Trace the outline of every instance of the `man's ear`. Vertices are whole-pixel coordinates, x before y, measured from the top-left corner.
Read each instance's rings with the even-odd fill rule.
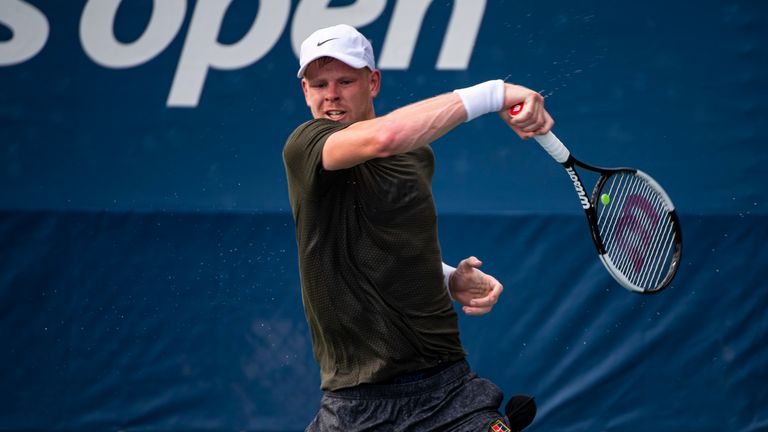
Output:
[[[310,107],[310,103],[308,93],[308,84],[306,80],[307,79],[302,78],[301,81],[302,89],[305,99],[306,105]]]
[[[378,94],[380,90],[381,82],[381,73],[378,69],[371,72],[369,79],[369,85],[370,91],[372,98],[375,98]]]

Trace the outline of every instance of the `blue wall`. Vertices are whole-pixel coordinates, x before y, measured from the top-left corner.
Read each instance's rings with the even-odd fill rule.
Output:
[[[714,0],[690,5],[668,3],[461,1],[433,2],[413,40],[413,56],[398,63],[396,47],[410,47],[398,17],[417,16],[419,1],[333,1],[315,11],[309,1],[234,2],[137,1],[121,3],[114,16],[97,2],[7,1],[0,3],[0,341],[0,429],[102,429],[107,428],[301,430],[317,410],[319,379],[301,306],[295,245],[281,157],[282,143],[295,126],[309,117],[295,74],[297,62],[291,43],[323,20],[352,22],[371,39],[385,75],[376,109],[380,115],[409,102],[487,79],[504,78],[541,91],[557,123],[555,130],[577,156],[598,165],[635,165],[657,178],[671,195],[682,218],[685,243],[683,266],[673,286],[657,296],[636,296],[615,285],[595,256],[577,199],[562,170],[534,143],[519,140],[492,115],[461,126],[433,145],[439,163],[434,181],[443,250],[448,263],[474,253],[506,286],[504,297],[491,314],[479,318],[461,317],[462,338],[474,368],[510,393],[534,393],[541,409],[531,430],[759,431],[768,429],[768,317],[768,287],[762,274],[768,262],[768,185],[761,178],[766,161],[768,5],[759,2]],[[455,30],[468,45],[449,45],[453,64],[440,63],[445,36]]]

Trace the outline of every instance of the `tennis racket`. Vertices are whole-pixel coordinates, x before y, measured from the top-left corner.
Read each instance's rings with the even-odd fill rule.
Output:
[[[680,223],[671,199],[659,184],[647,174],[634,168],[605,168],[593,166],[577,160],[557,137],[551,131],[544,135],[535,136],[536,140],[549,155],[564,167],[577,193],[581,206],[585,212],[593,240],[601,261],[614,279],[620,284],[631,291],[646,294],[659,292],[669,286],[679,268],[682,251],[682,241]],[[590,197],[575,167],[597,173],[599,177]],[[510,116],[518,115],[523,107],[523,103],[509,109]]]

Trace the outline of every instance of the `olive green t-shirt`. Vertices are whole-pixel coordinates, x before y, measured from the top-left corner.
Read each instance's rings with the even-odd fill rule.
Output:
[[[351,168],[337,171],[325,171],[322,166],[322,150],[328,136],[347,126],[325,119],[318,119],[301,124],[288,139],[283,154],[293,215],[295,219],[303,305],[313,340],[313,350],[321,371],[321,389],[330,390],[387,380],[403,373],[434,366],[441,362],[461,359],[466,355],[460,343],[457,317],[443,283],[441,256],[437,234],[436,213],[431,192],[431,180],[434,169],[434,154],[428,146],[403,154],[371,160]]]

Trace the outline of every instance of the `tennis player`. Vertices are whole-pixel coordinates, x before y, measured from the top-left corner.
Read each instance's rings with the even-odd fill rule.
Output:
[[[414,103],[377,118],[372,101],[380,92],[381,78],[369,41],[352,26],[338,25],[316,31],[301,44],[299,76],[306,102],[314,119],[299,125],[286,141],[283,154],[293,215],[295,219],[303,304],[313,341],[313,352],[320,366],[322,397],[320,411],[306,430],[311,431],[403,430],[480,431],[499,426],[504,419],[499,410],[504,395],[495,384],[470,372],[460,340],[453,300],[469,315],[483,315],[492,309],[504,289],[495,278],[480,271],[481,261],[474,257],[462,260],[455,269],[442,263],[431,186],[435,158],[429,144],[462,123],[491,112],[500,112],[501,118],[523,138],[545,133],[554,125],[538,93],[520,86],[490,81]],[[507,108],[524,101],[523,111],[512,119],[506,112]]]

